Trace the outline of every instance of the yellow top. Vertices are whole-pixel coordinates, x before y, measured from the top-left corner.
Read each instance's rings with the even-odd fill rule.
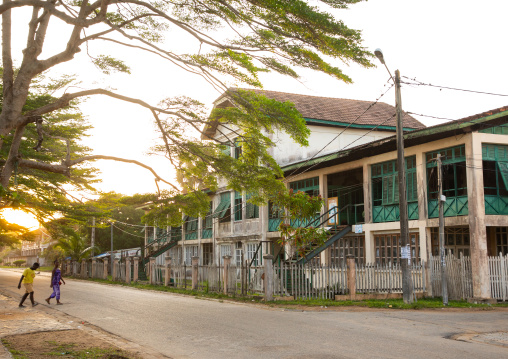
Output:
[[[23,273],[24,278],[23,279],[23,283],[33,283],[35,275],[35,271],[29,268],[26,268]]]

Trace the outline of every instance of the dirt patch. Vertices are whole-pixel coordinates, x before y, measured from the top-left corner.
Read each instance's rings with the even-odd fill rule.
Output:
[[[15,358],[45,359],[58,357],[65,358],[85,358],[122,359],[126,358],[133,359],[140,359],[141,357],[136,354],[122,350],[105,341],[91,335],[81,330],[64,330],[62,331],[52,331],[6,336],[2,338],[2,342],[11,352]]]

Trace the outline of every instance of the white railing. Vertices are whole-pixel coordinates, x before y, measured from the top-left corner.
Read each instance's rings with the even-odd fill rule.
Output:
[[[473,297],[472,275],[470,258],[462,256],[458,258],[451,254],[450,254],[445,257],[445,272],[447,284],[448,298],[451,300],[461,300]],[[433,296],[442,296],[442,285],[441,262],[440,258],[431,255],[429,261],[430,278],[431,282]]]

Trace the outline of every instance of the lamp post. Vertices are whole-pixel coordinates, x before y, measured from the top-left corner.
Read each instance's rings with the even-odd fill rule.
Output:
[[[411,249],[409,240],[408,212],[407,208],[406,187],[405,165],[404,152],[403,125],[402,121],[403,115],[401,101],[401,97],[400,74],[399,70],[395,70],[395,80],[385,62],[381,49],[376,49],[374,53],[379,60],[385,67],[395,85],[396,103],[396,132],[397,154],[398,179],[399,183],[399,202],[400,224],[401,263],[402,275],[402,279],[403,299],[405,303],[412,303],[413,299],[413,291],[412,280],[410,271],[411,257]]]

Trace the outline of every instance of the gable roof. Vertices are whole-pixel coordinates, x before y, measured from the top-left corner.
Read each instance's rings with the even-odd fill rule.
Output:
[[[262,94],[271,99],[283,102],[288,101],[292,102],[309,124],[314,124],[312,120],[319,120],[321,124],[326,124],[338,126],[347,126],[354,123],[354,125],[364,127],[372,127],[383,124],[383,130],[387,127],[393,127],[394,131],[396,124],[395,111],[395,107],[379,101],[368,110],[373,101],[367,101],[304,95],[291,93],[272,91],[253,89],[242,89],[253,91],[259,94]],[[405,114],[403,120],[403,127],[406,129],[421,129],[427,127],[410,115]],[[227,90],[214,103],[216,107],[223,107],[231,105],[227,97]],[[212,124],[205,129],[207,136],[213,136],[216,127]],[[231,87],[228,91],[233,91],[236,89]]]

